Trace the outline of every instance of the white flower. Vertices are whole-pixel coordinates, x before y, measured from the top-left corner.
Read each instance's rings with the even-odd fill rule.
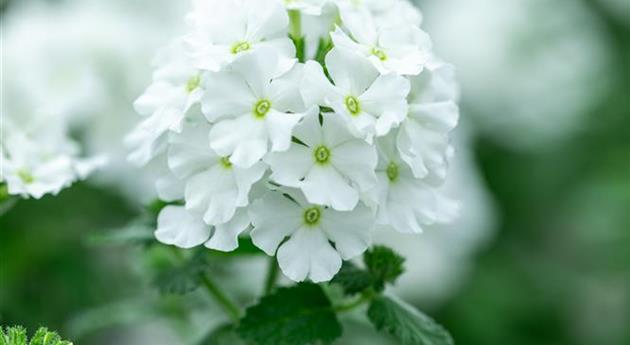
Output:
[[[63,121],[57,121],[52,117],[39,115],[35,121],[28,121],[20,127],[8,118],[3,119],[5,128],[1,134],[0,149],[0,158],[2,162],[0,174],[0,182],[6,183],[9,194],[39,199],[46,194],[57,194],[64,188],[69,186],[75,181],[86,178],[93,170],[103,165],[105,161],[104,157],[80,158],[78,145],[66,136],[64,125]]]
[[[302,64],[296,64],[292,67],[280,62],[277,55],[272,50],[262,49],[254,53],[245,55],[234,61],[229,70],[210,74],[202,102],[203,111],[209,122],[216,122],[210,132],[210,145],[220,156],[229,156],[230,162],[239,167],[248,168],[255,164],[269,151],[284,151],[289,148],[293,128],[302,119],[304,106],[299,93],[299,82],[301,78]]]
[[[170,205],[162,209],[158,217],[158,225],[154,235],[160,242],[182,248],[192,248],[203,244],[208,248],[223,251],[232,251],[238,247],[238,235],[249,227],[249,219],[247,213],[244,209],[239,209],[234,216],[229,222],[215,226],[211,226],[204,223],[196,214],[192,213],[183,206],[178,206]]]
[[[329,281],[339,270],[342,262],[362,254],[369,247],[373,225],[372,211],[364,205],[359,205],[351,212],[341,212],[309,203],[297,192],[287,190],[283,192],[289,195],[293,201],[279,192],[271,192],[254,202],[250,209],[250,217],[254,228],[251,233],[252,241],[269,255],[273,255],[277,252],[278,262],[284,274],[294,281],[302,281],[308,278],[315,282]],[[286,237],[290,238],[283,242]],[[334,243],[334,248],[330,242]]]
[[[454,129],[458,123],[459,111],[456,103],[458,92],[454,77],[454,66],[434,60],[431,65],[419,75],[411,79],[412,90],[409,99],[409,112],[407,118],[402,124],[397,141],[397,145],[403,160],[411,167],[414,174],[417,178],[429,177],[435,180],[443,180],[446,176],[448,159],[452,154],[452,149],[449,138],[450,131]]]
[[[157,68],[153,77],[154,81],[140,97],[135,101],[134,106],[138,113],[148,117],[137,126],[126,138],[127,145],[134,148],[128,159],[142,166],[166,149],[168,131],[180,132],[185,115],[192,105],[198,102],[201,97],[202,91],[200,87],[202,77],[198,70],[194,69],[183,55],[182,41],[177,40],[158,54],[154,62]]]
[[[264,47],[272,48],[281,55],[281,59],[291,58],[295,57],[295,47],[287,35],[289,22],[288,14],[281,2],[276,0],[193,0],[194,9],[189,17],[194,27],[194,32],[186,39],[188,52],[197,68],[213,71],[218,71],[244,53],[252,52]]]
[[[176,177],[185,181],[185,189],[184,196],[186,204],[186,209],[199,213],[205,223],[212,225],[222,224],[231,220],[235,213],[237,208],[247,206],[249,202],[249,195],[252,185],[263,177],[266,167],[261,161],[246,169],[233,165],[226,156],[217,155],[210,147],[208,141],[208,134],[211,126],[203,121],[195,123],[186,124],[181,134],[172,134],[168,154],[168,166]]]
[[[340,116],[334,113],[328,113],[322,114],[323,124],[320,125],[318,113],[312,113],[305,117],[302,123],[296,127],[294,136],[304,144],[293,143],[287,152],[272,153],[265,159],[270,165],[273,173],[270,178],[281,185],[300,188],[310,203],[325,205],[341,211],[353,210],[358,203],[360,191],[365,191],[372,187],[376,181],[374,172],[377,162],[377,156],[375,148],[364,141],[354,137],[348,132],[344,123]]]
[[[422,14],[410,1],[404,0],[398,0],[391,6],[386,9],[375,14],[374,19],[378,27],[385,28],[395,26],[399,26],[402,24],[411,24],[419,27],[421,24],[423,19]]]
[[[383,225],[390,226],[402,233],[422,233],[422,225],[451,222],[458,214],[458,205],[441,194],[435,187],[423,180],[415,177],[408,166],[399,156],[396,150],[394,135],[378,139],[377,144],[379,155],[379,162],[376,170],[378,185],[369,195],[378,206],[377,217],[377,223]]]
[[[310,15],[317,16],[321,15],[323,7],[333,0],[283,0],[285,5],[288,10],[298,10],[306,15]]]
[[[368,58],[382,74],[393,72],[403,75],[416,75],[421,72],[429,56],[432,44],[428,35],[415,25],[407,23],[378,28],[372,16],[367,10],[355,12],[341,12],[341,18],[350,35],[346,33],[339,27],[331,34],[335,47],[347,49],[358,53]]]
[[[380,75],[367,58],[345,49],[333,48],[325,58],[327,70],[334,83],[330,83],[319,64],[310,60],[305,65],[302,93],[306,105],[316,104],[332,108],[346,120],[353,135],[371,142],[374,136],[382,136],[387,134],[391,128],[399,124],[405,117],[407,110],[406,97],[410,89],[409,81],[403,77],[392,74]]]

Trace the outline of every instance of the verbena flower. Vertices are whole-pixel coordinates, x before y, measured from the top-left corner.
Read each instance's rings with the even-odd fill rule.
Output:
[[[444,180],[452,150],[448,136],[457,123],[457,90],[451,66],[434,57],[428,35],[419,28],[422,15],[405,0],[372,1],[328,0],[196,0],[189,20],[192,26],[178,52],[184,59],[171,59],[168,67],[184,61],[183,68],[162,67],[155,80],[172,80],[165,76],[181,75],[172,92],[143,95],[153,107],[144,112],[154,114],[177,103],[177,116],[161,116],[157,126],[149,126],[141,142],[151,144],[145,152],[164,167],[156,186],[161,198],[172,203],[160,212],[155,236],[164,243],[186,248],[202,245],[227,252],[238,247],[238,236],[250,235],[253,243],[269,255],[275,255],[283,272],[292,280],[328,281],[339,271],[342,262],[362,254],[371,243],[372,231],[376,225],[405,233],[418,233],[428,225],[450,221],[457,213],[456,204],[442,195],[438,187]],[[189,74],[197,75],[194,96],[181,92]],[[201,107],[192,106],[198,99]]]

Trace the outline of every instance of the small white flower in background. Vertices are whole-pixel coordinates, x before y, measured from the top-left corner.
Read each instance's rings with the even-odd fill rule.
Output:
[[[36,120],[24,122],[24,118],[19,120],[24,123],[17,124],[9,118],[3,119],[3,125],[0,143],[0,158],[1,162],[0,183],[6,183],[9,195],[17,195],[25,198],[32,197],[38,199],[47,194],[55,195],[78,180],[85,179],[92,171],[105,163],[105,159],[101,157],[81,158],[78,144],[70,139],[66,134],[65,123],[56,117],[44,116],[37,116]]]
[[[398,148],[403,160],[411,167],[414,174],[417,178],[429,177],[433,179],[442,180],[446,178],[448,155],[452,155],[452,149],[449,138],[449,132],[456,127],[459,116],[459,110],[457,105],[458,91],[455,82],[454,67],[439,61],[433,61],[424,73],[411,79],[412,88],[409,98],[409,110],[407,118],[403,123],[398,138]]]
[[[153,76],[153,82],[146,90],[144,94],[135,101],[134,106],[138,113],[148,117],[143,121],[126,138],[127,145],[133,149],[128,158],[133,162],[143,165],[165,150],[167,146],[166,134],[170,131],[180,132],[186,114],[190,108],[200,100],[202,93],[201,87],[202,77],[200,72],[191,65],[183,54],[183,46],[181,40],[177,40],[158,54],[154,62],[156,69]]]
[[[304,73],[304,79],[302,87],[302,95],[307,105],[314,104],[331,108],[347,122],[350,130],[356,136],[362,138],[369,142],[376,136],[382,136],[387,134],[391,128],[403,121],[407,112],[407,104],[406,97],[409,92],[410,84],[406,78],[392,73],[381,76],[368,59],[350,50],[339,48],[334,48],[327,54],[325,62],[328,73],[334,84],[329,81],[321,65],[313,61],[307,61]]]
[[[379,160],[376,172],[378,183],[375,189],[370,193],[373,200],[378,206],[377,219],[378,224],[392,227],[396,230],[403,233],[421,233],[423,225],[428,225],[448,223],[456,217],[458,210],[458,205],[442,195],[429,182],[415,177],[409,167],[400,157],[395,145],[395,137],[389,136],[378,140],[377,144],[379,156]]]
[[[253,243],[269,255],[276,255],[281,269],[292,280],[328,281],[338,272],[343,261],[361,255],[371,244],[373,228],[377,225],[406,233],[419,233],[425,225],[450,221],[457,214],[456,204],[438,193],[438,185],[444,181],[451,151],[448,135],[457,122],[456,87],[451,67],[432,57],[430,38],[418,27],[422,16],[405,0],[370,1],[334,0],[196,0],[189,19],[193,27],[179,51],[191,58],[171,61],[184,62],[185,66],[160,69],[155,75],[179,75],[177,93],[184,96],[185,76],[195,72],[195,101],[199,98],[201,107],[189,107],[191,96],[183,97],[166,92],[144,104],[163,104],[167,98],[178,99],[179,117],[161,117],[159,128],[151,126],[146,142],[152,143],[149,156],[167,162],[156,186],[162,200],[172,203],[160,212],[156,237],[164,243],[186,248],[202,245],[225,252],[237,248],[239,237],[249,232]]]

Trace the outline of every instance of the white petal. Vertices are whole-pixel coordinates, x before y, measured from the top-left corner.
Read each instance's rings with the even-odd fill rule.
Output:
[[[158,197],[162,200],[168,202],[180,200],[184,198],[184,193],[185,185],[183,181],[177,178],[169,173],[162,177],[156,180],[155,186]]]
[[[211,148],[221,156],[225,157],[229,156],[232,163],[241,167],[246,168],[250,167],[260,160],[267,152],[268,146],[268,136],[264,120],[257,119],[251,114],[245,114],[237,118],[221,121],[213,126],[209,134],[210,144]]]
[[[250,0],[243,3],[248,10],[247,31],[246,37],[254,41],[263,40],[286,35],[289,23],[289,18],[287,12],[284,7],[279,1],[271,0]]]
[[[305,111],[304,103],[300,92],[300,88],[303,77],[304,64],[295,64],[289,72],[281,77],[273,80],[268,87],[268,97],[272,104],[272,107],[282,112],[289,112],[297,113]]]
[[[316,61],[307,61],[304,68],[304,75],[301,89],[300,89],[306,108],[315,105],[327,105],[329,104],[326,102],[343,100],[343,96],[340,90],[333,85],[326,77],[322,68]]]
[[[248,168],[244,169],[237,166],[233,166],[232,168],[236,185],[238,189],[237,206],[242,207],[248,205],[248,199],[249,193],[253,184],[260,180],[264,174],[267,168],[265,164],[261,162],[259,162]]]
[[[272,79],[278,76],[285,71],[279,71],[279,62],[277,53],[271,49],[259,49],[250,53],[240,55],[232,64],[232,69],[242,77],[247,83],[253,94],[257,100],[267,97],[267,89]],[[256,100],[250,104],[255,104]]]
[[[242,232],[246,230],[249,225],[249,218],[245,209],[241,209],[237,210],[233,218],[229,222],[215,226],[214,231],[210,239],[204,244],[207,248],[226,252],[235,250],[238,246],[238,237]]]
[[[321,131],[323,136],[323,141],[327,146],[332,148],[341,144],[349,141],[356,140],[356,137],[349,132],[348,127],[345,120],[339,114],[335,113],[322,113],[323,120],[322,127]]]
[[[347,177],[358,185],[361,191],[365,191],[373,187],[376,182],[376,176],[374,172],[377,164],[377,154],[374,146],[360,140],[354,140],[342,144],[334,148],[332,152],[332,165],[342,174]]]
[[[301,179],[303,179],[314,164],[312,149],[302,145],[297,144],[293,144],[288,151],[277,153],[270,153],[264,160],[271,166],[272,174],[269,179],[283,185],[293,187],[298,187],[301,183]]]
[[[340,13],[343,24],[357,41],[362,44],[374,46],[377,42],[376,26],[373,20],[373,16],[366,7],[358,10],[352,10],[348,8],[350,6],[340,6]]]
[[[368,248],[371,243],[371,236],[374,225],[374,218],[372,210],[361,204],[351,212],[339,212],[332,210],[325,210],[321,222],[321,227],[329,239],[333,241],[337,250],[345,261],[361,254]]]
[[[339,48],[333,48],[327,55],[325,59],[328,71],[336,86],[356,97],[364,93],[376,79],[379,73],[368,59],[350,50]]]
[[[330,33],[331,38],[335,47],[337,47],[348,50],[352,51],[359,52],[364,55],[367,54],[366,47],[358,43],[353,40],[338,26],[334,31]]]
[[[205,92],[202,101],[202,110],[208,121],[213,122],[222,117],[233,116],[252,112],[253,106],[256,102],[256,98],[250,89],[246,81],[238,74],[227,72],[220,72],[216,73],[210,73],[205,84]]]
[[[291,141],[293,129],[298,123],[304,115],[300,113],[295,114],[291,113],[282,113],[272,109],[267,114],[264,119],[271,144],[271,151],[286,151],[291,144]]]
[[[376,135],[381,136],[387,134],[392,127],[403,121],[407,113],[408,108],[406,98],[410,89],[409,81],[403,77],[392,74],[379,76],[366,92],[359,97],[359,100],[363,111],[378,117],[376,124]]]
[[[330,244],[320,229],[301,228],[286,242],[278,249],[278,263],[283,273],[292,280],[299,282],[309,278],[315,283],[329,281],[340,269],[342,262],[340,255]]]
[[[238,190],[231,171],[219,165],[215,165],[210,169],[191,177],[187,182],[185,192],[186,208],[203,214],[204,221],[208,224],[212,225],[225,223],[231,219],[237,207]]]
[[[269,255],[274,255],[279,245],[285,238],[298,230],[303,220],[303,212],[301,207],[287,198],[276,192],[271,192],[266,194],[263,198],[257,200],[252,203],[249,209],[249,213],[252,224],[254,228],[251,233],[252,240],[255,245]]]
[[[311,170],[305,178],[301,188],[310,203],[325,205],[330,206],[337,210],[343,211],[352,210],[358,202],[359,198],[358,193],[334,167],[330,166],[323,167],[315,164]]]
[[[315,147],[323,143],[322,132],[322,128],[319,122],[319,108],[315,107],[312,107],[303,118],[301,123],[295,127],[294,132],[294,136],[301,141],[310,147]]]
[[[182,248],[192,248],[201,244],[209,238],[210,234],[210,226],[204,224],[202,220],[188,212],[183,206],[167,206],[161,210],[158,217],[157,224],[157,229],[154,234],[158,240],[163,243],[176,246]]]
[[[208,137],[211,126],[203,122],[196,124],[187,124],[184,128],[182,133],[171,135],[168,153],[168,166],[175,175],[183,179],[208,168],[217,163],[218,157],[211,149]]]

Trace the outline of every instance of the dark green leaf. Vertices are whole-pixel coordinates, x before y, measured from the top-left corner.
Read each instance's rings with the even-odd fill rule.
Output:
[[[161,293],[172,294],[185,294],[193,291],[201,285],[201,275],[205,273],[209,266],[207,258],[202,251],[198,251],[193,257],[178,265],[160,272],[154,281]]]
[[[361,269],[351,262],[345,261],[339,273],[335,276],[331,282],[334,283],[339,284],[347,295],[353,295],[361,292],[372,286],[373,281],[370,273],[365,270]]]
[[[245,344],[238,336],[232,324],[227,324],[220,326],[214,330],[209,334],[205,338],[199,345],[243,345]]]
[[[368,317],[377,330],[383,330],[390,334],[399,340],[402,345],[453,345],[454,341],[448,332],[429,317],[423,314],[418,310],[402,301],[389,297],[383,296],[379,296],[372,301],[368,310]]]
[[[238,334],[245,340],[257,345],[300,345],[313,344],[317,342],[328,344],[342,335],[342,328],[333,310],[330,302],[320,286],[310,283],[303,283],[289,288],[280,288],[274,294],[264,297],[258,304],[247,309],[246,315],[237,330]]]
[[[375,246],[364,254],[364,262],[372,277],[375,291],[379,292],[384,290],[386,283],[393,284],[404,271],[404,258],[396,253],[391,249],[384,246]]]

